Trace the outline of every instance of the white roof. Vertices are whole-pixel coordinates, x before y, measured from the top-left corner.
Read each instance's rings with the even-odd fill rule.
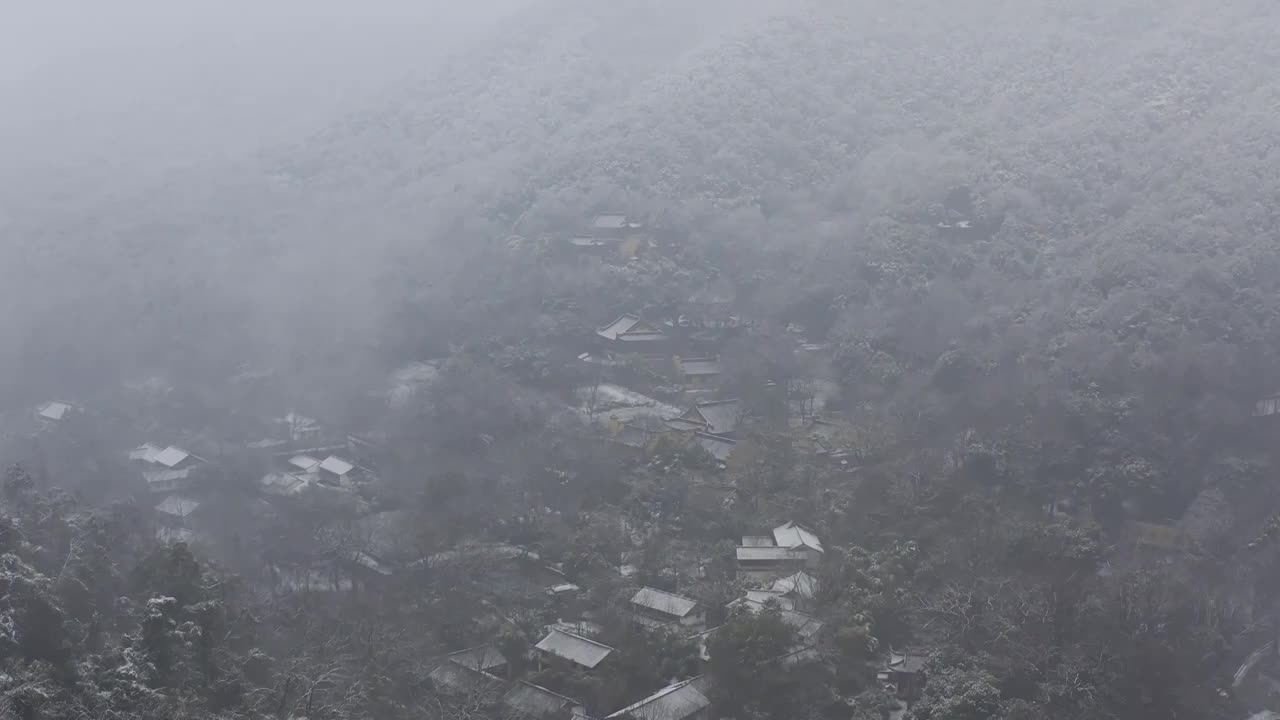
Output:
[[[132,460],[138,460],[151,463],[155,463],[155,459],[162,451],[162,449],[150,443],[146,443],[129,452],[129,458]]]
[[[794,548],[807,547],[824,553],[821,542],[813,532],[807,528],[794,522],[789,522],[774,529],[773,533],[776,544],[781,547]]]
[[[628,223],[626,214],[612,213],[605,213],[594,216],[592,224],[594,228],[605,229],[614,229],[626,227]]]
[[[685,376],[700,376],[719,375],[721,372],[720,362],[718,358],[702,358],[698,359],[686,359],[681,361],[681,370]]]
[[[320,461],[314,457],[304,454],[300,454],[293,457],[289,460],[289,464],[299,468],[305,471],[310,471],[320,465]]]
[[[154,456],[152,462],[158,463],[170,468],[174,467],[190,457],[189,453],[181,449],[174,446],[169,446]]]
[[[547,636],[534,647],[539,650],[563,658],[588,669],[593,669],[613,652],[613,648],[577,635],[565,632],[554,628]]]
[[[346,474],[354,469],[354,465],[336,456],[331,455],[319,464],[319,468],[328,472],[341,476]]]
[[[818,580],[802,570],[793,575],[776,580],[773,584],[771,589],[775,592],[786,594],[794,594],[805,599],[814,599],[818,585]]]
[[[597,333],[606,339],[615,340],[621,335],[632,330],[634,327],[642,322],[640,318],[634,315],[628,314],[624,314],[608,325],[598,329]]]
[[[186,517],[196,510],[200,505],[199,501],[189,498],[175,495],[167,498],[156,506],[156,510],[162,513],[179,517]]]
[[[682,720],[695,714],[710,706],[710,701],[697,687],[699,678],[693,678],[664,688],[632,705],[607,716],[606,720],[617,718],[634,718],[638,720]]]
[[[632,604],[679,618],[683,618],[693,612],[697,605],[696,600],[649,587],[645,587],[637,591],[631,600]]]
[[[73,407],[66,403],[56,401],[45,404],[38,412],[39,416],[53,421],[61,420],[66,413]]]
[[[283,496],[299,494],[308,487],[315,475],[293,475],[285,473],[269,473],[260,479],[259,484],[264,493],[279,496]]]

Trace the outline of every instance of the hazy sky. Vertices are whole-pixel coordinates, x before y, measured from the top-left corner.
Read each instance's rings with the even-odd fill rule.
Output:
[[[96,179],[103,171],[136,173],[173,166],[202,165],[222,156],[304,136],[429,66],[430,62],[529,0],[200,0],[43,0],[8,4],[0,34],[0,153],[7,158],[2,174],[22,176],[29,185],[62,184],[81,171]]]

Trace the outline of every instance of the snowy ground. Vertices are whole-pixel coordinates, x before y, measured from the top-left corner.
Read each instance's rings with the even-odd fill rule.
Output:
[[[630,423],[644,417],[651,417],[659,420],[672,418],[681,414],[681,409],[640,393],[618,385],[602,384],[598,386],[587,386],[576,389],[575,394],[580,404],[576,409],[585,418],[603,423],[613,421]]]

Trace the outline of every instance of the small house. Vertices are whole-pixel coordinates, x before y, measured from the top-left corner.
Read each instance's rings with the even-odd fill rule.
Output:
[[[357,468],[354,464],[335,455],[329,455],[316,466],[322,478],[334,483],[343,484],[353,481],[354,477],[353,472]]]
[[[37,418],[42,421],[52,423],[60,422],[72,412],[78,409],[69,403],[54,401],[45,404],[36,409]]]
[[[886,664],[877,674],[878,679],[886,689],[898,698],[907,702],[912,702],[919,698],[926,681],[925,667],[927,658],[922,654],[896,653],[891,651],[890,658]]]
[[[805,553],[808,558],[810,567],[816,567],[820,561],[824,551],[821,542],[815,533],[808,528],[793,521],[790,521],[773,529],[773,536],[775,545],[801,551]]]
[[[683,629],[696,629],[705,626],[705,614],[699,607],[697,601],[687,597],[649,587],[643,587],[634,594],[631,600],[631,607],[634,621],[639,625],[650,628],[677,626]]]
[[[1261,398],[1255,403],[1254,414],[1255,417],[1269,417],[1280,413],[1280,393]]]
[[[490,644],[487,644],[455,652],[446,656],[447,660],[473,669],[480,670],[498,675],[506,672],[508,660],[497,648]]]
[[[151,492],[161,494],[190,489],[198,479],[196,470],[205,464],[204,460],[179,447],[173,446],[162,447],[148,442],[129,452],[129,459],[142,466],[142,476]]]
[[[512,717],[530,720],[573,720],[577,718],[586,718],[585,705],[581,701],[559,694],[540,686],[519,680],[503,697],[502,702],[510,711]]]
[[[201,507],[201,503],[194,499],[179,495],[171,495],[155,506],[156,516],[156,537],[164,542],[192,542],[197,538],[196,525],[198,521],[197,515]]]
[[[781,575],[791,574],[808,566],[808,555],[803,552],[775,546],[740,546],[735,550],[739,576],[748,579],[766,582]]]
[[[605,720],[702,720],[710,717],[711,702],[707,696],[702,677],[697,677],[670,685],[635,703],[607,716]]]
[[[707,392],[715,389],[719,384],[721,373],[720,361],[718,357],[698,358],[682,358],[678,356],[674,358],[675,368],[681,379],[686,392]]]
[[[743,416],[743,412],[740,401],[736,399],[698,402],[683,414],[667,423],[673,429],[691,429],[718,436],[733,437]]]
[[[632,314],[623,314],[607,325],[597,329],[596,334],[598,339],[605,344],[606,348],[619,352],[646,354],[661,354],[670,348],[670,336],[658,327]]]
[[[820,564],[824,551],[820,540],[812,530],[795,522],[789,522],[775,528],[771,536],[745,536],[736,552],[740,575],[753,579],[771,582],[783,575],[793,575],[802,571],[816,568]]]
[[[508,666],[507,658],[493,646],[487,644],[448,654],[442,658],[437,666],[428,676],[439,690],[459,693],[494,692],[501,684],[501,676],[506,674]]]
[[[804,570],[792,575],[775,580],[770,588],[772,592],[776,593],[791,604],[794,609],[807,611],[813,607],[818,592],[818,580]]]
[[[535,646],[540,667],[545,662],[564,662],[578,669],[589,672],[595,669],[614,652],[614,648],[578,635],[558,629],[554,629]]]
[[[589,230],[591,236],[597,238],[625,238],[635,234],[644,228],[641,224],[634,221],[625,214],[617,213],[603,213],[597,215],[592,219]]]
[[[736,441],[728,437],[702,432],[695,432],[694,439],[699,446],[706,451],[724,468],[736,445]]]

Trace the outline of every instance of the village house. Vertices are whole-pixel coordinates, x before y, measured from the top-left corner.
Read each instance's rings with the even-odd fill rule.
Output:
[[[155,444],[147,443],[131,451],[128,457],[142,468],[142,476],[151,492],[161,494],[192,489],[199,480],[199,471],[207,462],[181,448],[171,445],[163,448]]]
[[[718,387],[721,375],[721,365],[718,357],[698,358],[682,358],[677,355],[674,359],[674,365],[677,373],[680,377],[685,391],[694,394],[711,392]]]
[[[634,353],[644,355],[662,355],[671,348],[671,337],[657,326],[631,314],[624,314],[608,324],[596,330],[597,340],[603,344],[605,349],[621,353]]]
[[[643,229],[643,224],[634,221],[625,214],[617,213],[602,213],[593,217],[589,230],[592,237],[619,238],[624,238],[637,233]]]
[[[790,603],[793,609],[809,612],[814,605],[818,589],[818,580],[804,570],[792,575],[775,580],[770,589],[771,592],[776,593],[778,597]]]
[[[643,587],[635,593],[630,602],[634,620],[637,624],[651,629],[676,626],[686,630],[699,629],[705,625],[705,614],[699,607],[697,601],[690,598],[649,587]]]
[[[194,525],[198,520],[196,516],[201,506],[200,501],[180,495],[170,495],[155,506],[157,520],[156,537],[164,542],[194,542],[197,534]]]
[[[535,646],[539,669],[548,664],[565,663],[580,670],[588,672],[593,671],[614,652],[614,648],[580,636],[558,629],[554,629]]]
[[[925,666],[927,659],[923,654],[896,653],[891,651],[889,660],[876,676],[886,690],[901,700],[911,703],[918,699],[924,687],[926,681]]]
[[[793,521],[774,528],[772,536],[745,536],[736,552],[740,576],[758,581],[771,582],[783,575],[791,575],[804,570],[814,569],[820,564],[824,551],[820,541],[813,531]]]
[[[1255,417],[1269,417],[1280,413],[1280,393],[1278,393],[1261,398],[1255,403],[1254,414]]]
[[[507,672],[508,664],[507,658],[492,645],[487,644],[448,654],[442,658],[439,665],[427,676],[439,687],[469,692],[481,687],[496,685]]]
[[[707,690],[704,679],[701,676],[670,685],[635,703],[607,716],[604,720],[703,720],[710,717],[711,702],[706,694]]]
[[[574,720],[587,718],[585,704],[578,700],[559,694],[540,686],[520,680],[503,696],[502,702],[511,712],[513,717],[530,720]]]
[[[735,398],[715,401],[699,402],[678,417],[667,421],[667,426],[673,430],[704,433],[709,435],[732,438],[737,430],[743,416],[743,411],[740,401]]]
[[[736,441],[730,438],[703,432],[694,432],[694,441],[714,458],[722,469],[727,467],[727,463],[736,445]]]
[[[587,235],[579,235],[568,238],[566,245],[572,254],[595,263],[612,260],[626,262],[640,257],[647,245],[644,239],[638,236],[618,237]]]
[[[77,407],[68,403],[57,401],[53,401],[40,406],[36,411],[37,418],[42,421],[48,423],[56,423],[61,421],[72,413],[80,411]]]

